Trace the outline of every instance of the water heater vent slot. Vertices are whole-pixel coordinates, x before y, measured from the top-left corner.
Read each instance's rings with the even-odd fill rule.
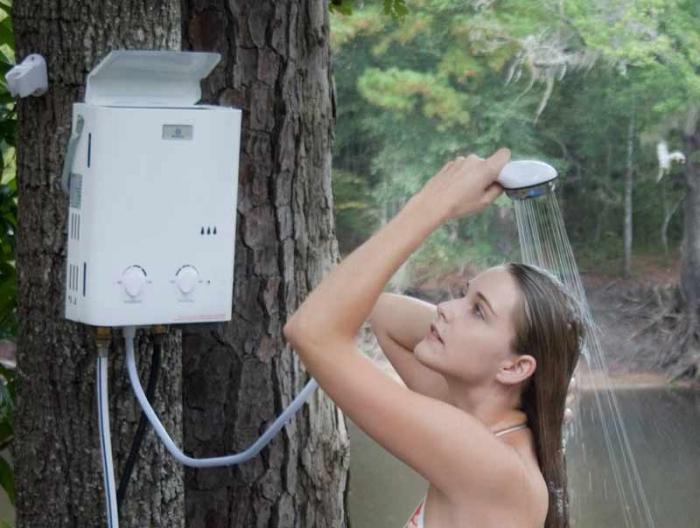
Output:
[[[70,238],[76,240],[80,240],[80,222],[81,218],[80,214],[74,213],[72,212],[70,215],[69,226]]]
[[[70,206],[77,209],[81,209],[82,182],[82,175],[75,173],[71,173],[70,180],[70,187],[69,191],[70,199]]]
[[[79,266],[74,264],[70,264],[69,267],[68,286],[69,290],[78,292],[79,276]]]

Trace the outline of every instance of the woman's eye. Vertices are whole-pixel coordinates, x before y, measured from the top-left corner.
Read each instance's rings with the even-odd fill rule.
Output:
[[[475,313],[482,319],[484,318],[482,310],[479,304],[475,304],[474,307],[474,313]]]

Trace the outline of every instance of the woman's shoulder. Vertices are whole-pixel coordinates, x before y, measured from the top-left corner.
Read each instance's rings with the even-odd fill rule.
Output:
[[[486,494],[479,497],[474,496],[474,490],[469,490],[468,497],[462,498],[474,508],[474,499],[480,499],[476,502],[484,508],[483,513],[489,518],[493,513],[487,514],[489,510],[496,508],[507,517],[525,522],[529,526],[544,526],[549,504],[549,493],[545,479],[539,466],[533,432],[527,428],[512,433],[499,439],[517,455],[511,458],[513,466],[510,478],[503,482],[498,494],[494,495],[491,489],[480,490]]]
[[[448,519],[469,526],[498,526],[502,525],[536,527],[544,527],[549,503],[549,496],[545,481],[538,469],[534,471],[529,465],[523,464],[520,469],[520,478],[515,478],[496,493],[491,490],[466,489],[460,497],[448,496],[436,489],[430,489],[424,505],[427,514],[433,521],[439,519],[445,521],[435,525],[449,525]]]
[[[463,488],[459,493],[444,493],[431,485],[429,489],[426,511],[433,510],[428,516],[442,518],[438,510],[443,510],[444,519],[459,519],[466,524],[484,522],[489,519],[492,524],[497,518],[504,522],[510,522],[517,519],[518,526],[543,526],[546,518],[549,502],[549,495],[545,480],[540,470],[533,444],[532,433],[527,429],[512,433],[512,437],[503,442],[518,455],[511,458],[513,466],[510,479],[499,484],[498,493],[494,493],[492,486]]]

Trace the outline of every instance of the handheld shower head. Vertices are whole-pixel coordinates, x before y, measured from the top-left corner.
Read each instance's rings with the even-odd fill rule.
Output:
[[[558,174],[555,168],[546,163],[535,160],[518,160],[509,162],[505,165],[496,181],[503,186],[508,196],[512,199],[521,200],[531,198],[535,198],[554,191],[555,187],[555,180]]]

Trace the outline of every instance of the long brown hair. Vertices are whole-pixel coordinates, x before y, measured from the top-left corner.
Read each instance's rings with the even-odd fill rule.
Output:
[[[537,363],[534,374],[528,379],[521,392],[521,408],[526,414],[533,434],[538,462],[549,492],[549,508],[544,528],[569,528],[569,500],[567,487],[566,464],[563,448],[562,431],[568,386],[580,355],[586,333],[583,313],[579,302],[554,275],[538,267],[519,263],[508,263],[506,267],[516,281],[522,294],[521,308],[516,321],[516,334],[513,344],[514,351],[519,354],[528,354],[534,357]]]

